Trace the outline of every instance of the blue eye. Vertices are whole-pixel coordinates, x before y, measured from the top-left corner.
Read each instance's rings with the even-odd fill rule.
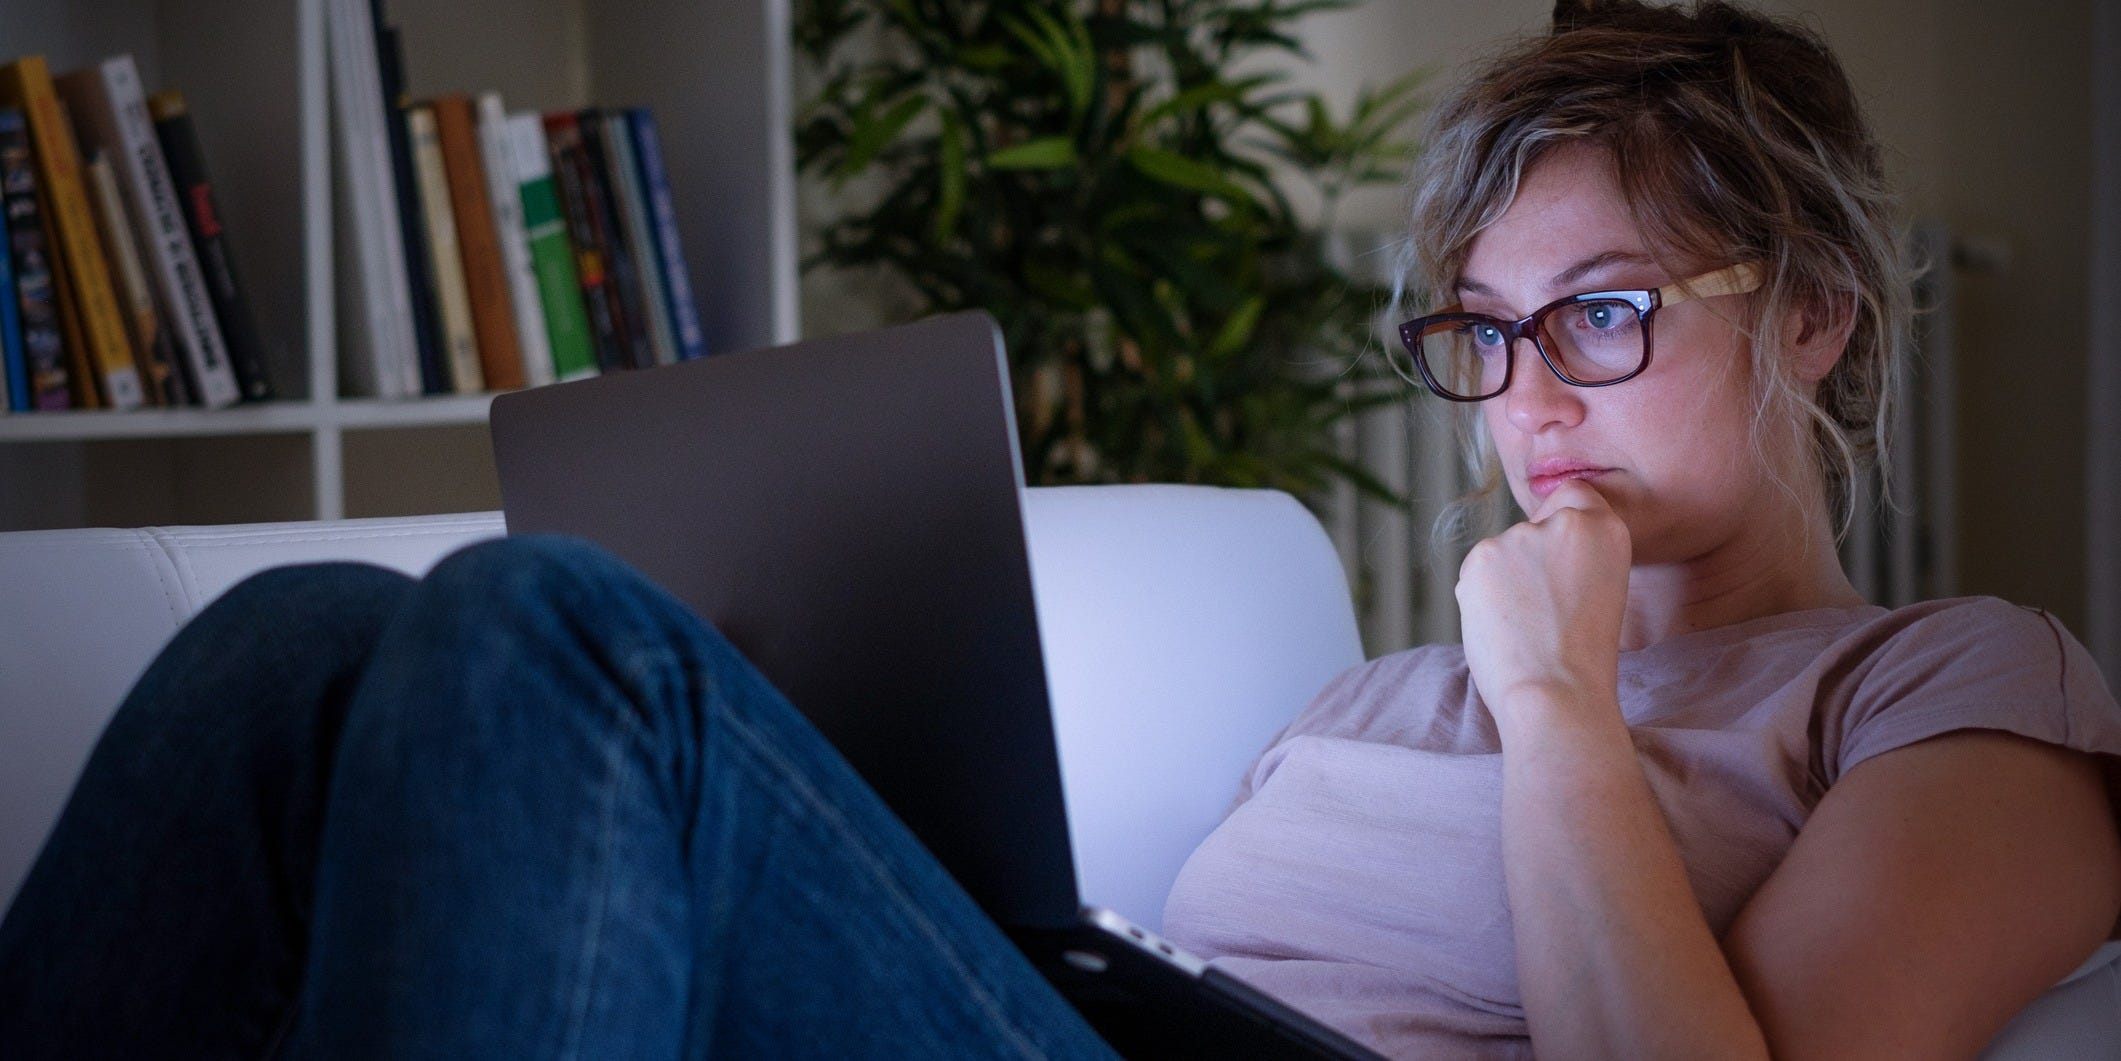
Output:
[[[1606,330],[1619,325],[1619,315],[1615,306],[1609,303],[1595,303],[1585,308],[1583,315],[1584,322],[1594,329]]]
[[[1476,344],[1490,347],[1502,345],[1505,339],[1501,330],[1491,325],[1477,324],[1472,327],[1472,335]]]

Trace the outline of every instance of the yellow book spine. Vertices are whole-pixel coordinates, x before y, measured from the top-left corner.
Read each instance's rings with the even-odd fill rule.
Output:
[[[50,225],[59,244],[83,341],[101,383],[103,403],[116,409],[140,408],[144,399],[133,352],[113,289],[87,193],[72,129],[43,57],[32,55],[0,68],[0,93],[25,110],[39,176],[51,207]]]

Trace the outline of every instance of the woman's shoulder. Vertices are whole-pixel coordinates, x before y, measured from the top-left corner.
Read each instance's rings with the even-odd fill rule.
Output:
[[[1875,613],[1842,629],[1822,655],[1819,705],[1839,746],[1833,759],[1840,772],[1875,754],[1956,729],[1995,729],[2102,754],[2121,754],[2121,711],[2089,652],[2052,613],[1993,597],[1981,596],[1926,601]]]
[[[1990,596],[1974,596],[1924,601],[1874,613],[1842,629],[1831,648],[1871,684],[1885,683],[1880,692],[1915,684],[1930,686],[1971,683],[2026,682],[2026,695],[2060,692],[2079,695],[2092,691],[2081,686],[2096,684],[2101,693],[2105,687],[2087,650],[2050,611]]]

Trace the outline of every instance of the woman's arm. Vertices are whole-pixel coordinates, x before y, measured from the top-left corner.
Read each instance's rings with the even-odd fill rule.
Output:
[[[2082,962],[2113,931],[2121,904],[2121,843],[2095,759],[2083,753],[1995,731],[1965,729],[1912,744],[1861,762],[1830,788],[1779,867],[1740,913],[1723,940],[1731,963],[1779,1057],[1970,1057],[1979,1052],[2012,1017]]]
[[[1464,563],[1458,588],[1468,665],[1475,685],[1497,723],[1503,750],[1502,828],[1505,881],[1512,916],[1519,981],[1533,1043],[1540,1054],[1559,1057],[1766,1057],[1764,1037],[1698,906],[1673,840],[1640,767],[1617,700],[1618,651],[1631,552],[1627,527],[1593,488],[1571,481],[1553,492],[1531,519],[1475,546]]]
[[[1532,1039],[1540,1055],[1573,1058],[1767,1058],[1767,1042],[1698,904],[1661,811],[1652,796],[1616,702],[1562,703],[1559,694],[1524,692],[1496,716],[1507,719],[1502,814],[1505,878],[1514,930],[1519,981]]]
[[[2082,753],[1992,731],[1959,731],[1880,754],[1855,766],[1827,792],[1786,856],[1718,945],[1707,925],[1667,826],[1642,773],[1615,695],[1620,594],[1609,573],[1627,568],[1626,528],[1594,492],[1564,483],[1537,517],[1475,547],[1458,584],[1469,669],[1500,730],[1504,755],[1503,850],[1521,992],[1536,1049],[1565,1057],[1907,1057],[1974,1056],[2016,1012],[2082,961],[2115,926],[2121,903],[2121,842],[2095,761]]]
[[[2121,905],[2121,846],[2095,761],[2085,754],[1994,731],[1960,731],[1867,759],[1828,791],[1785,859],[1732,926],[1720,949],[1710,934],[1661,814],[1651,796],[1617,712],[1518,703],[1519,732],[1505,735],[1504,854],[1522,991],[1534,1042],[1542,1054],[1570,1057],[1812,1057],[1974,1057],[2018,1012],[2085,959],[2110,933]]]

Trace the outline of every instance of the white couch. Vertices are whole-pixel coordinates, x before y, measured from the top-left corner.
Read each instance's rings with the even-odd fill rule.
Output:
[[[1343,569],[1318,524],[1300,505],[1281,493],[1164,486],[1032,489],[1027,503],[1029,540],[1074,843],[1083,892],[1146,926],[1159,925],[1163,897],[1184,858],[1220,817],[1242,768],[1323,682],[1362,657]],[[457,547],[504,532],[499,513],[245,526],[0,533],[0,910],[11,900],[99,732],[147,661],[188,617],[244,576],[267,567],[320,560],[362,560],[418,574]],[[2018,1018],[1987,1052],[1990,1059],[2121,1057],[2121,945],[2110,944]]]

